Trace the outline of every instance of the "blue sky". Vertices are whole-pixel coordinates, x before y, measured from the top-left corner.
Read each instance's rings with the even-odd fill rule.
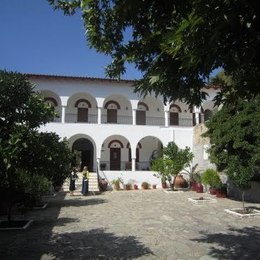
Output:
[[[99,77],[105,77],[104,69],[111,61],[110,57],[98,53],[93,49],[88,48],[83,25],[81,18],[80,13],[73,16],[64,16],[61,11],[54,11],[47,0],[1,0],[0,7],[0,69],[10,70],[25,73],[78,76]],[[127,67],[127,72],[121,77],[124,79],[137,79],[141,78],[141,73],[136,70],[133,65]]]
[[[10,70],[25,73],[61,75],[83,76],[96,77],[105,77],[104,67],[109,64],[111,59],[103,54],[99,54],[93,49],[89,49],[86,42],[82,20],[79,13],[73,16],[64,16],[61,11],[53,11],[52,7],[48,4],[47,0],[1,0],[0,11],[0,69]],[[122,78],[127,79],[139,79],[141,75],[133,66],[129,66],[127,72]]]

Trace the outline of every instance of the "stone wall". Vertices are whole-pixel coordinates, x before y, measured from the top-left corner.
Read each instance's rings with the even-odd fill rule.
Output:
[[[251,188],[245,191],[245,201],[249,202],[260,203],[260,182],[251,182]],[[242,191],[237,188],[232,182],[229,182],[228,185],[228,197],[232,198],[236,200],[242,200]]]

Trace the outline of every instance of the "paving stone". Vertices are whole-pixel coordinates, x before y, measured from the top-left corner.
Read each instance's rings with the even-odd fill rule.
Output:
[[[128,191],[106,192],[100,195],[86,196],[71,196],[64,192],[58,193],[56,197],[48,199],[48,207],[42,210],[28,211],[22,216],[14,216],[25,219],[34,219],[34,224],[24,231],[0,232],[0,259],[39,259],[43,260],[56,259],[161,259],[165,260],[186,259],[199,259],[203,260],[216,259],[259,259],[260,223],[260,217],[246,218],[241,219],[226,213],[223,209],[241,207],[241,202],[228,199],[217,199],[217,202],[198,206],[188,201],[188,197],[196,197],[197,193],[189,191],[177,194],[167,193],[160,189],[144,191]],[[247,204],[260,209],[260,204]]]

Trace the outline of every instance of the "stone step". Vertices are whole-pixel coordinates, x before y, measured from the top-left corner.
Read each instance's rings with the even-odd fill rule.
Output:
[[[95,192],[95,193],[99,192],[99,188],[98,183],[97,173],[93,172],[90,172],[89,175],[89,192]],[[78,177],[79,177],[76,181],[75,183],[76,187],[75,193],[80,192],[81,192],[82,186],[82,179],[83,181],[82,173],[77,173]],[[66,179],[63,186],[63,191],[69,191],[69,179]]]

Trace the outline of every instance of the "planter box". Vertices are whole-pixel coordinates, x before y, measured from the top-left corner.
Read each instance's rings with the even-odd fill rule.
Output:
[[[35,210],[40,209],[45,209],[47,207],[48,203],[41,203],[43,204],[36,205],[31,208],[33,209],[37,209]]]
[[[169,189],[163,189],[164,192],[170,194],[175,194],[182,193],[185,191],[181,190],[172,190],[171,188]]]
[[[206,197],[200,197],[198,198],[188,198],[188,201],[190,201],[196,204],[212,203],[218,202],[217,201],[217,200],[212,198]]]
[[[10,227],[9,225],[8,227],[8,221],[0,221],[0,230],[24,230],[28,228],[33,222],[33,220],[13,220],[12,219]]]
[[[250,210],[246,213],[241,212],[244,210],[241,208],[234,208],[232,209],[225,209],[224,211],[235,216],[241,217],[241,218],[245,217],[249,217],[260,216],[260,210],[253,209],[247,208]]]
[[[52,198],[56,196],[56,193],[48,193],[46,194],[42,194],[41,197],[44,198]]]

